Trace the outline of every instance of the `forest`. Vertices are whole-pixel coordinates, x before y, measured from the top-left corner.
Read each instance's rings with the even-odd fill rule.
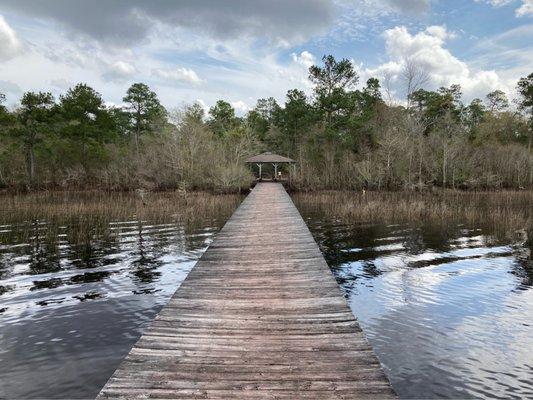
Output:
[[[254,180],[252,170],[243,163],[246,158],[264,151],[272,151],[295,159],[298,164],[291,176],[291,184],[295,190],[321,190],[326,189],[409,190],[439,187],[459,189],[533,188],[533,72],[516,83],[517,98],[512,103],[500,89],[487,94],[485,98],[463,103],[459,84],[428,91],[429,75],[414,63],[407,62],[401,78],[406,93],[404,99],[397,99],[387,81],[374,78],[361,82],[354,66],[347,58],[338,60],[331,55],[322,57],[322,63],[309,67],[309,79],[314,86],[311,96],[298,89],[289,90],[282,105],[273,98],[259,99],[255,107],[240,118],[228,101],[220,100],[207,111],[197,103],[173,110],[166,110],[161,104],[156,93],[144,83],[133,83],[124,95],[122,107],[108,106],[101,95],[87,84],[80,83],[56,98],[49,92],[25,92],[16,107],[6,108],[4,95],[0,93],[0,189],[7,191],[23,191],[49,189],[158,190],[175,189],[235,192],[247,187]]]

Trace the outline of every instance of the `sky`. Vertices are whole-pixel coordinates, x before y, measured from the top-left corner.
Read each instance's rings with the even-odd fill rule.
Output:
[[[274,97],[283,104],[287,90],[297,88],[311,94],[312,88],[308,78],[308,68],[327,54],[352,60],[359,74],[361,87],[370,76],[387,83],[393,98],[400,102],[406,96],[401,74],[406,62],[414,63],[428,72],[427,90],[460,83],[465,103],[499,88],[514,98],[517,79],[533,72],[533,0],[207,0],[92,0],[0,0],[0,91],[6,95],[8,105],[14,106],[25,91],[50,91],[57,97],[78,82],[87,83],[102,94],[107,103],[120,105],[127,89],[133,82],[145,82],[154,90],[167,109],[197,102],[208,108],[221,98],[230,102],[241,115],[254,106],[258,98]]]

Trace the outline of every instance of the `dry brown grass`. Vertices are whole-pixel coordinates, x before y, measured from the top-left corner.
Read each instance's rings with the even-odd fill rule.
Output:
[[[0,225],[19,225],[25,227],[9,233],[21,236],[16,240],[23,241],[35,236],[40,224],[46,224],[46,229],[39,230],[53,242],[64,225],[70,240],[81,243],[110,235],[109,223],[119,221],[146,221],[150,223],[180,223],[188,230],[205,223],[206,220],[216,221],[215,225],[222,225],[231,215],[242,200],[242,196],[230,194],[226,195],[218,195],[202,192],[187,193],[178,191],[156,193],[84,191],[72,191],[58,192],[41,192],[19,195],[0,195]]]
[[[150,193],[86,191],[67,191],[63,192],[39,192],[31,194],[13,195],[1,195],[0,200],[0,222],[41,219],[45,220],[71,218],[104,218],[110,220],[123,220],[128,218],[156,220],[173,218],[184,219],[191,219],[201,217],[210,218],[222,212],[232,212],[242,200],[242,196],[230,194],[226,195],[216,195],[204,192],[197,192],[189,193],[177,191]]]
[[[387,223],[410,222],[427,222],[444,224],[455,223],[471,224],[488,228],[496,233],[510,235],[520,231],[533,232],[533,191],[464,192],[448,190],[440,190],[433,192],[374,192],[328,191],[308,193],[295,193],[293,198],[298,207],[313,211],[327,213],[333,217],[356,223],[369,223],[380,222]]]

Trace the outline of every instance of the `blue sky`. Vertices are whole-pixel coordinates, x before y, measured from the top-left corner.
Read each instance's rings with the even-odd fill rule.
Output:
[[[359,73],[362,85],[371,75],[380,78],[390,101],[401,102],[405,95],[403,72],[407,63],[414,64],[428,76],[424,86],[430,89],[457,83],[462,85],[465,101],[484,96],[492,90],[501,89],[513,98],[515,81],[533,71],[533,0],[287,0],[184,0],[172,2],[164,0],[98,0],[91,2],[79,0],[2,0],[0,4],[0,92],[6,93],[9,104],[15,105],[23,92],[29,90],[51,90],[57,97],[75,83],[86,82],[100,92],[109,103],[119,104],[128,86],[134,82],[146,82],[158,93],[165,106],[172,108],[197,101],[209,108],[218,98],[230,101],[241,114],[253,106],[257,98],[273,96],[282,102],[288,89],[299,88],[312,93],[306,70],[326,53],[352,60]]]

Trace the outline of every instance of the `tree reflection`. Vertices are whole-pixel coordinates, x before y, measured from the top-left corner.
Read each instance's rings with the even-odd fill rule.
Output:
[[[146,241],[143,231],[143,222],[139,220],[137,227],[137,249],[136,254],[137,258],[132,262],[134,281],[143,284],[152,283],[158,279],[161,275],[161,272],[157,270],[161,267],[162,263],[159,259],[161,255],[157,250],[155,246],[150,246]]]

